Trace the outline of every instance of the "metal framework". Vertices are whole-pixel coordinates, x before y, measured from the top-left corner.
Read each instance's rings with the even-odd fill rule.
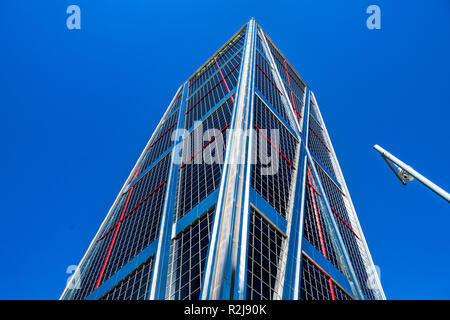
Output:
[[[255,21],[251,19],[179,88],[79,265],[72,280],[62,294],[61,299],[294,299],[385,299],[384,294],[315,96],[289,62]]]
[[[406,184],[405,180],[411,181],[415,178],[429,189],[434,192],[448,202],[450,202],[450,194],[419,173],[411,167],[400,160],[378,145],[374,145],[374,149],[379,152],[382,157],[403,185],[407,185]],[[395,170],[393,166],[394,166],[399,170]]]

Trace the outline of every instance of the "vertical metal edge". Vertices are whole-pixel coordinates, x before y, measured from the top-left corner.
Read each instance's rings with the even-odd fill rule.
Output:
[[[169,173],[169,177],[167,182],[166,191],[162,213],[161,214],[158,239],[158,243],[153,266],[151,288],[148,299],[151,300],[161,300],[165,298],[165,289],[167,277],[163,276],[167,273],[168,267],[168,261],[170,253],[170,243],[175,212],[174,212],[176,197],[176,192],[178,177],[178,161],[175,161],[176,153],[175,155],[176,148],[173,148],[171,156],[171,165]],[[182,129],[184,124],[183,118],[185,103],[187,92],[187,86],[188,82],[185,82],[181,99],[182,99],[179,109],[177,124],[177,129]],[[173,142],[175,145],[181,141],[182,137],[180,136],[177,140]]]
[[[249,105],[249,99],[251,98],[248,93],[251,87],[249,81],[252,56],[254,49],[254,36],[255,22],[252,18],[248,23],[240,73],[233,113],[228,137],[224,164],[212,233],[205,272],[203,288],[201,294],[201,299],[229,299],[232,284],[231,279],[234,267],[231,262],[233,249],[233,239],[235,227],[234,223],[236,216],[237,206],[233,200],[239,198],[242,206],[243,185],[241,174],[241,168],[245,163],[244,159],[245,155],[242,151],[242,144],[246,145],[242,132],[245,107]]]

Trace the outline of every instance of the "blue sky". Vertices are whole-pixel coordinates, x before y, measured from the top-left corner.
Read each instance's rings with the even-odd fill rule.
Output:
[[[2,0],[0,4],[0,101],[1,167],[0,299],[57,299],[65,286],[67,266],[78,263],[178,86],[183,82],[248,20],[253,16],[314,91],[335,148],[374,261],[381,269],[381,281],[389,299],[450,299],[450,214],[449,205],[417,182],[402,187],[372,147],[376,142],[448,191],[450,187],[449,157],[450,55],[450,3],[446,0],[414,1],[305,1],[195,1],[171,2],[84,0],[46,1]],[[72,3],[81,7],[82,29],[69,31],[66,27],[66,9]],[[375,3],[381,7],[381,30],[366,29],[366,7]]]

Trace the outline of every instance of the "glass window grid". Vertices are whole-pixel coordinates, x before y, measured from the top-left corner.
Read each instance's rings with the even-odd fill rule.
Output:
[[[303,112],[304,106],[303,102],[304,98],[304,91],[299,90],[289,85],[289,81],[293,82],[293,80],[288,81],[286,71],[284,64],[280,61],[280,57],[278,55],[276,51],[271,51],[275,61],[276,66],[281,77],[282,77],[283,83],[287,91],[292,107],[294,107],[295,102],[295,107],[294,112],[295,114],[295,109],[298,113],[298,120],[303,117]],[[300,125],[303,121],[299,121]]]
[[[170,252],[169,274],[167,288],[167,299],[172,300],[198,300],[200,293],[202,280],[209,244],[211,230],[214,214],[214,206],[203,214],[175,237],[172,242]]]
[[[210,143],[203,151],[199,152],[199,146],[195,146],[194,140],[195,135],[203,133],[210,129],[214,129],[221,130],[230,124],[233,103],[230,97],[206,119],[183,140],[184,150],[190,150],[189,155],[196,155],[188,161],[191,156],[185,157],[187,158],[180,167],[179,179],[177,191],[177,206],[176,204],[177,220],[182,217],[211,193],[219,186],[222,170],[222,163],[218,163],[206,164],[203,158],[198,164],[199,157],[203,157],[203,153],[220,146],[223,141],[223,152],[222,159],[224,159],[226,142],[226,130]]]
[[[152,257],[143,263],[125,278],[117,284],[98,300],[145,300],[149,297],[152,274],[153,258]]]
[[[240,70],[241,52],[236,57],[231,60],[228,64],[223,67],[222,74],[218,73],[201,88],[190,98],[188,100],[186,104],[185,121],[184,128],[189,129],[194,125],[195,121],[199,120],[212,108],[231,91],[234,89],[237,84]]]
[[[320,119],[318,115],[318,111],[316,109],[317,107],[314,102],[312,98],[310,100],[310,112],[316,122],[320,125]]]
[[[286,67],[289,74],[290,82],[290,86],[296,94],[298,97],[302,97],[303,99],[305,92],[305,86],[301,80],[296,76],[295,72],[286,59]]]
[[[334,220],[336,221],[345,246],[346,248],[358,279],[366,296],[371,299],[375,299],[375,296],[372,290],[367,285],[368,281],[368,277],[364,263],[359,250],[358,241],[359,241],[343,222],[338,217]],[[320,168],[318,171],[321,182],[330,205],[341,217],[349,226],[351,225],[345,203],[344,196],[334,183],[330,179],[321,168],[320,165],[316,165]]]
[[[349,226],[351,223],[347,211],[344,201],[344,196],[342,192],[331,179],[328,175],[324,170],[320,164],[315,161],[315,167],[319,169],[317,171],[321,182],[325,190],[325,193],[330,204],[330,205]]]
[[[326,274],[311,260],[303,254],[302,257],[302,271],[300,291],[300,300],[332,300],[332,294],[330,286],[330,277]],[[352,300],[353,298],[332,280],[333,290],[335,296],[335,300]]]
[[[302,121],[304,109],[304,105],[302,102],[286,83],[283,81],[284,84],[295,115],[300,127],[300,131],[302,128],[303,121]]]
[[[287,59],[286,60],[272,42],[268,39],[269,48],[274,58],[279,72],[283,79],[286,83],[290,83],[290,85],[293,90],[298,97],[303,98],[304,96],[306,86],[304,82],[299,78]],[[286,69],[289,74],[289,81],[287,77]],[[285,60],[286,66],[284,63]]]
[[[282,293],[277,291],[278,287],[277,285],[283,277],[283,271],[281,267],[281,260],[284,256],[283,247],[283,241],[285,241],[285,236],[277,229],[256,210],[252,206],[250,209],[250,215],[248,248],[247,285],[246,300],[273,300],[276,296],[280,296]]]
[[[317,158],[325,167],[331,175],[332,174],[336,179],[336,175],[332,159],[332,155],[328,148],[328,146],[324,145],[325,141],[321,138],[318,137],[324,137],[320,130],[321,130],[316,124],[314,120],[310,118],[309,124],[310,124],[308,136],[308,148]]]
[[[303,236],[339,270],[345,275],[344,258],[340,252],[335,233],[326,211],[324,200],[321,195],[319,196],[315,191],[311,191],[311,187],[306,183],[304,214],[304,231]],[[308,164],[308,171],[307,175],[309,175],[314,189],[318,191],[318,187],[311,169],[310,169]],[[322,239],[325,247],[325,253],[323,252],[322,243]],[[317,222],[316,207],[319,218],[319,222]],[[320,236],[320,230],[322,234],[322,238]],[[315,199],[316,206],[314,206],[314,201]]]
[[[188,88],[191,93],[195,92],[204,82],[216,72],[219,71],[213,57],[205,64],[205,67],[200,70],[197,75],[195,75],[189,80],[189,84]],[[224,46],[224,50],[216,56],[216,60],[219,65],[220,66],[233,56],[237,52],[242,48],[244,42],[245,36],[245,32],[242,33],[233,38],[228,44]]]
[[[220,67],[209,78],[205,79],[205,82],[199,84],[196,90],[189,90],[187,101],[187,105],[186,110],[189,110],[195,104],[216,85],[222,80],[222,74],[225,78],[225,76],[238,65],[240,64],[242,57],[242,50],[239,50],[235,55],[224,61],[224,65],[218,63]]]
[[[263,131],[267,138],[271,139],[271,134],[270,129],[279,129],[279,142],[277,147],[285,156],[289,161],[287,161],[278,153],[278,170],[276,174],[262,175],[262,169],[268,166],[261,163],[259,156],[262,147],[260,143],[266,143],[265,150],[270,158],[273,152],[278,152],[268,140],[264,138],[259,130],[255,130],[254,141],[256,148],[253,155],[256,159],[255,163],[252,167],[251,186],[273,207],[286,219],[291,190],[292,179],[295,170],[291,165],[295,165],[296,161],[295,155],[297,150],[298,142],[286,127],[282,123],[267,107],[257,96],[255,96],[254,123]]]
[[[260,31],[258,31],[257,38],[256,46],[260,53],[261,54],[262,54],[265,59],[266,57],[264,49],[264,46],[262,38]]]
[[[294,108],[294,101],[295,105],[294,114],[296,109],[297,113],[298,120],[303,117],[303,106],[304,106],[303,102],[304,92],[301,93],[301,95],[297,96],[297,92],[294,91],[292,96],[291,94],[292,90],[288,83],[286,74],[286,70],[283,63],[278,59],[280,59],[275,52],[272,51],[275,62],[277,68],[279,73],[282,78],[283,82],[289,96],[289,100]],[[263,53],[262,42],[262,38],[258,38],[257,44],[259,45],[258,49],[260,50],[259,52],[266,61],[268,63],[267,59]],[[285,115],[283,116],[285,119],[289,116]],[[300,126],[303,121],[299,121]],[[272,49],[269,47],[270,51]]]
[[[103,275],[102,281],[105,281],[146,247],[155,240],[159,231],[159,225],[161,213],[164,202],[166,187],[166,183],[171,162],[171,154],[169,153],[153,167],[138,181],[133,185],[133,190],[129,189],[130,195],[128,204],[125,213],[126,218],[122,220]]]
[[[172,133],[176,130],[177,126],[178,111],[165,121],[165,122],[159,126],[155,135],[145,152],[144,156],[139,165],[141,174],[143,172],[155,161],[166,151],[173,145],[172,137]]]
[[[287,115],[285,105],[282,99],[283,94],[281,92],[281,88],[279,88],[274,84],[276,83],[273,76],[273,68],[261,54],[257,51],[256,58],[256,68],[255,81],[256,89],[260,91],[270,104],[280,115],[286,122],[293,126],[291,118]]]

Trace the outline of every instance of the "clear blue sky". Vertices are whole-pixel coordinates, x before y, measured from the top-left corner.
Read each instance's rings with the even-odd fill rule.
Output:
[[[374,261],[381,269],[381,280],[388,299],[450,299],[450,208],[447,203],[416,182],[404,187],[396,179],[372,146],[378,143],[446,189],[450,189],[449,155],[450,79],[450,4],[449,0],[403,1],[358,0],[348,1],[166,1],[70,0],[37,1],[1,0],[0,5],[0,97],[1,170],[0,299],[57,299],[65,286],[67,266],[78,263],[178,86],[183,82],[251,17],[256,19],[315,92],[342,167]],[[66,29],[66,9],[71,3],[81,6],[82,28],[79,32]],[[381,30],[367,30],[365,10],[372,3],[381,7]]]

